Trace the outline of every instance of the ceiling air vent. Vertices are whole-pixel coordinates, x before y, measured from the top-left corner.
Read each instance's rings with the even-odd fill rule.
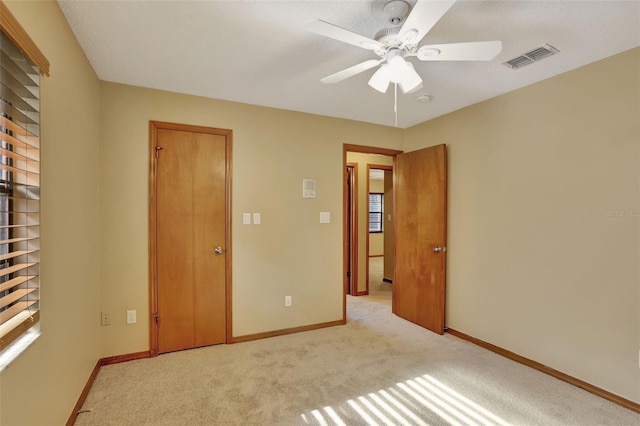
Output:
[[[543,45],[536,48],[517,57],[503,63],[506,66],[512,69],[518,69],[535,62],[560,52],[552,46],[547,44],[543,44]]]

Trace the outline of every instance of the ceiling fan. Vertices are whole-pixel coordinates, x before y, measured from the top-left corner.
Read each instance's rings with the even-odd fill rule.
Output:
[[[372,51],[380,58],[365,61],[321,79],[322,83],[336,83],[377,66],[381,65],[368,82],[371,87],[385,94],[390,82],[397,83],[405,94],[421,88],[422,79],[407,58],[416,57],[421,61],[488,61],[496,57],[502,50],[502,41],[487,41],[426,45],[418,46],[423,38],[448,10],[456,0],[417,0],[410,13],[407,0],[390,0],[383,6],[383,12],[392,26],[380,30],[372,39],[353,32],[322,20],[313,20],[306,23],[309,31]]]

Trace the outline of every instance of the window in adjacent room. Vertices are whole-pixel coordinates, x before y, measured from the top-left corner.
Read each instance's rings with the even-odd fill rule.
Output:
[[[40,256],[40,137],[40,73],[48,74],[48,63],[8,10],[4,3],[0,2],[0,104],[0,370],[35,337],[39,316],[40,280],[39,268]]]
[[[369,233],[379,233],[383,232],[383,217],[384,197],[382,193],[369,193]]]

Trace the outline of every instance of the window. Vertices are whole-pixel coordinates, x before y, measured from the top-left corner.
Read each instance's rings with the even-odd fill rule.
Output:
[[[369,233],[379,233],[383,232],[383,220],[384,198],[382,193],[369,193]]]
[[[0,2],[0,198],[0,351],[2,351],[29,331],[39,320],[39,298],[40,224],[39,220],[40,178],[40,140],[39,91],[40,73],[48,74],[48,62],[15,20],[4,3]]]

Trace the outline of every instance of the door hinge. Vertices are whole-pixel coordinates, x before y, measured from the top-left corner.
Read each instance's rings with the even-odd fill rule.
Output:
[[[159,322],[159,315],[158,313],[154,313],[152,316],[156,323],[157,325]]]
[[[163,150],[165,148],[158,146],[156,146],[155,149],[155,158],[158,159],[159,157],[159,151]]]

